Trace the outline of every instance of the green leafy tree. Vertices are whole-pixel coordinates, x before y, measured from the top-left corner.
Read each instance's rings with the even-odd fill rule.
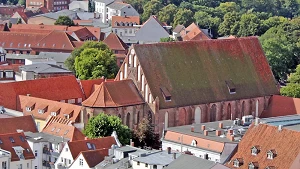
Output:
[[[229,12],[238,12],[239,10],[239,6],[234,2],[224,2],[226,3],[221,3],[219,7],[217,7],[217,11],[218,10],[222,11],[223,14],[225,14]]]
[[[22,24],[22,22],[21,18],[18,18],[17,20],[17,24]]]
[[[89,138],[98,138],[102,137],[111,136],[112,132],[116,131],[119,141],[124,145],[129,144],[130,139],[132,135],[132,133],[130,129],[125,125],[123,125],[120,118],[116,116],[104,114],[105,113],[101,113],[98,115],[90,118],[83,131],[84,134]]]
[[[182,3],[181,1],[179,8],[186,9],[193,11],[194,10],[193,5],[189,2],[183,1]]]
[[[224,15],[224,19],[222,23],[219,26],[218,30],[219,34],[224,36],[229,35],[235,35],[236,30],[235,32],[234,27],[234,26],[238,26],[236,24],[239,22],[240,18],[239,14],[236,12],[229,12]]]
[[[169,37],[165,38],[161,38],[160,41],[161,42],[174,42],[174,39]]]
[[[160,12],[158,13],[158,17],[161,22],[165,22],[169,25],[171,25],[173,22],[175,15],[177,11],[177,9],[176,5],[172,4],[170,4],[162,8]]]
[[[73,26],[74,24],[74,22],[67,16],[59,16],[59,17],[54,24],[57,25],[58,25]]]
[[[155,15],[158,14],[158,13],[163,7],[162,3],[158,0],[152,0],[148,2],[143,6],[143,12],[141,18],[143,22],[147,20],[148,20],[148,19],[151,15]]]
[[[258,35],[260,23],[261,22],[257,16],[253,13],[246,13],[241,16],[241,19],[239,23],[239,27],[238,36],[245,37],[245,36],[249,36]]]
[[[300,98],[300,65],[298,65],[296,69],[296,72],[291,74],[288,80],[289,83],[285,87],[281,88],[281,91],[280,89],[282,95],[292,97]]]
[[[102,77],[109,78],[114,78],[118,70],[118,69],[115,56],[111,50],[102,42],[96,42],[101,47],[97,49],[98,48],[88,48],[82,49],[84,50],[80,52],[80,55],[75,58],[75,68],[76,74],[79,79],[94,79]]]
[[[211,29],[214,34],[214,36],[218,36],[214,33],[217,33],[218,32],[218,28],[220,24],[221,21],[220,18],[211,16],[210,14],[206,12],[199,11],[195,13],[194,17],[196,21],[200,28]]]
[[[19,0],[18,3],[20,5],[26,5],[26,1],[24,0]]]
[[[153,124],[150,123],[149,120],[148,120],[144,118],[138,125],[137,129],[135,131],[134,129],[133,136],[134,134],[133,140],[135,144],[135,146],[139,147],[143,147],[145,146],[150,147],[155,149],[159,149],[160,147],[159,134],[155,133]]]
[[[95,12],[95,2],[93,0],[89,0],[88,3],[88,12]]]
[[[193,16],[193,12],[191,10],[185,9],[179,9],[177,13],[175,14],[173,26],[174,28],[178,25],[183,25],[187,27],[189,25],[194,22]]]

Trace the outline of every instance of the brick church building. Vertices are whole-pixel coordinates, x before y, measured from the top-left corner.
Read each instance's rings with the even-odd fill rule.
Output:
[[[131,79],[143,100],[145,105],[138,111],[127,113],[123,112],[122,118],[123,122],[130,123],[131,128],[138,124],[139,120],[144,117],[150,118],[155,126],[155,132],[161,132],[164,128],[189,124],[239,118],[245,115],[259,116],[268,105],[270,97],[279,93],[275,80],[258,39],[255,37],[215,40],[210,40],[148,44],[135,45],[129,49],[129,52],[117,75],[115,80],[120,81],[127,79]],[[122,91],[121,87],[117,92],[121,95],[125,95],[127,91]]]

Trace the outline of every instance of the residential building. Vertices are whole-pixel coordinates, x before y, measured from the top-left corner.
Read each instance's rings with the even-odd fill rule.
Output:
[[[21,110],[21,106],[20,101],[18,95],[26,95],[56,101],[62,102],[69,103],[79,104],[85,99],[79,84],[74,76],[64,76],[62,77],[58,77],[48,78],[33,80],[16,82],[6,83],[0,83],[0,105],[10,109],[17,110]]]
[[[74,11],[68,10],[68,5],[68,0],[63,2],[67,2],[66,4],[64,4],[65,7],[66,8],[60,11],[47,13],[39,15],[34,16],[29,18],[28,20],[28,24],[32,24],[41,25],[39,24],[48,25],[54,25],[55,21],[60,17],[58,16],[67,16],[71,19],[73,20],[78,18],[76,12],[77,11]],[[61,2],[62,4],[62,1],[58,1]],[[57,1],[56,3],[58,3]]]
[[[65,138],[71,141],[85,140],[85,135],[78,129],[75,126],[71,125],[63,124],[56,122],[55,124],[55,122],[46,126],[42,131],[44,133],[46,133],[54,136],[61,137]]]
[[[36,10],[29,10],[17,11],[11,16],[10,21],[13,24],[17,24],[19,18],[20,20],[21,18],[21,22],[22,24],[26,24],[28,23],[28,19],[31,17],[41,14],[48,13],[48,11],[44,9],[42,8],[44,7],[41,7]]]
[[[15,81],[15,76],[16,72],[20,71],[19,70],[19,68],[20,64],[7,65],[7,64],[5,65],[0,65],[0,83],[7,82],[11,82]]]
[[[236,151],[239,142],[247,130],[253,119],[252,115],[248,116],[244,116],[242,119],[236,120],[227,120],[216,122],[212,122],[181,126],[167,128],[163,135],[162,142],[162,149],[165,150],[171,149],[182,153],[189,152],[188,154],[196,156],[196,157],[214,162],[223,164],[229,160]]]
[[[108,149],[97,149],[99,150],[95,150],[81,151],[80,153],[76,158],[72,164],[69,168],[70,169],[81,169],[79,168],[86,169],[95,169],[95,166],[104,160],[104,157],[108,155]]]
[[[112,28],[112,32],[113,32],[119,36],[126,44],[131,44],[133,39],[134,39],[135,35],[139,28],[137,25],[140,25],[140,20],[139,16],[112,16],[112,23],[111,21]]]
[[[75,99],[71,99],[67,100],[68,103],[59,102],[55,101],[38,98],[31,96],[26,96],[20,95],[19,94],[18,99],[20,102],[21,109],[23,110],[24,115],[31,115],[34,117],[38,130],[41,131],[43,130],[47,123],[47,119],[51,116],[60,117],[60,118],[70,120],[72,124],[76,124],[78,128],[83,129],[83,126],[84,127],[82,118],[83,116],[83,111],[81,107],[81,106],[74,105],[75,101]]]
[[[276,82],[260,44],[256,37],[249,37],[245,38],[241,38],[221,40],[209,40],[178,42],[151,44],[133,45],[130,49],[127,56],[116,77],[116,80],[132,79],[147,105],[143,113],[151,116],[157,132],[162,132],[163,128],[185,125],[195,123],[208,122],[231,119],[240,118],[246,115],[252,115],[258,118],[268,105],[270,97],[279,93]]]
[[[37,79],[53,77],[64,76],[68,76],[73,75],[73,72],[56,65],[43,63],[36,63],[36,64],[20,66],[19,69],[21,71],[18,71],[15,77],[16,81],[32,80]]]
[[[1,126],[0,130],[0,134],[12,133],[21,132],[19,131],[30,132],[36,132],[38,131],[34,120],[32,116],[28,116],[24,115],[26,116],[20,116],[9,118],[0,118],[0,122]],[[10,112],[12,111],[6,108],[5,107],[6,112]]]
[[[165,169],[181,169],[185,168],[192,169],[199,169],[200,165],[201,167],[201,169],[229,169],[228,167],[224,166],[221,164],[206,160],[202,159],[200,159],[197,157],[185,154],[183,154],[181,155],[167,166]]]
[[[15,5],[0,5],[0,15],[5,16],[12,16],[15,12],[19,11],[23,11],[24,9],[24,7],[23,6]]]
[[[128,48],[129,48],[119,37],[119,36],[113,33],[110,33],[104,40],[103,42],[113,51],[116,57],[116,59],[118,67],[121,67],[122,63],[123,63],[126,56],[128,52]]]
[[[104,112],[111,115],[115,115],[122,119],[123,123],[130,128],[134,128],[144,116],[144,101],[140,95],[134,84],[132,80],[127,80],[106,82],[102,82],[94,91],[89,98],[82,102],[82,105],[87,108],[87,113],[86,115],[88,119],[101,113]],[[122,94],[118,93],[122,90]]]
[[[140,29],[135,33],[135,37],[132,43],[146,44],[147,43],[155,43],[160,42],[160,39],[163,38],[168,38],[169,36],[166,25],[160,22],[156,16],[150,16],[148,20],[140,26]],[[130,40],[131,42],[131,39]]]
[[[37,0],[27,0],[26,3],[26,8],[33,8],[40,7],[44,7],[49,11],[54,12],[68,9],[68,6],[70,2],[70,0],[63,0],[65,1],[59,0],[51,0],[47,1]]]
[[[69,10],[79,11],[88,12],[89,10],[89,1],[72,1],[69,5]]]
[[[0,164],[3,169],[21,169],[25,168],[28,169],[32,168],[32,163],[35,158],[31,149],[29,145],[26,140],[24,133],[19,133],[15,132],[15,133],[4,134],[0,134],[0,141],[1,139],[0,146],[1,146],[0,151],[1,154],[0,159],[1,163]]]
[[[78,41],[89,41],[87,40],[94,41],[99,41],[99,39],[98,39],[100,35],[99,36],[92,33],[87,27],[75,26],[73,27],[69,27],[68,29],[68,33],[74,38]],[[97,31],[100,31],[100,27],[99,30]]]
[[[210,35],[208,34],[208,30],[204,30],[199,28],[195,23],[193,23],[187,27],[184,31],[184,32],[182,36],[182,40],[185,41],[202,40],[207,40],[211,39]]]
[[[78,158],[79,160],[79,164],[82,164],[80,159],[82,159],[80,153],[87,151],[103,150],[104,149],[108,150],[112,145],[116,145],[118,141],[117,138],[116,138],[112,136],[108,136],[110,137],[105,137],[94,139],[90,139],[77,141],[69,142],[65,144],[61,153],[58,159],[55,163],[55,168],[61,169],[66,168],[72,167],[72,165],[78,166],[78,160],[75,165],[74,161]]]
[[[246,169],[250,168],[256,169],[261,168],[265,169],[269,168],[284,169],[288,169],[299,168],[300,163],[299,162],[300,147],[298,146],[300,134],[299,129],[300,125],[299,121],[300,119],[298,114],[293,116],[286,116],[273,118],[263,119],[262,122],[257,122],[251,125],[247,132],[244,136],[242,140],[239,144],[239,147],[236,153],[226,165],[230,168],[237,168]]]
[[[95,12],[100,13],[100,19],[101,19],[103,23],[110,23],[112,18],[112,16],[139,16],[138,12],[129,4],[125,3],[120,0],[95,0]]]
[[[60,137],[54,135],[48,134],[41,132],[31,133],[33,132],[25,132],[26,139],[31,149],[34,154],[35,158],[32,163],[32,169],[45,169],[54,168],[54,164],[57,160],[59,155],[62,150],[64,144],[70,140],[68,138]]]

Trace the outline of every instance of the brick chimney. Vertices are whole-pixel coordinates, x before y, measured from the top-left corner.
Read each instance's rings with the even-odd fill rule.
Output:
[[[222,129],[223,127],[223,123],[221,122],[219,122],[219,128]]]
[[[216,136],[220,136],[221,134],[221,130],[216,130]]]
[[[201,128],[202,131],[206,130],[205,129],[205,125],[202,125]]]
[[[191,126],[191,132],[194,132],[194,126]]]
[[[87,137],[85,137],[84,140],[89,140],[89,138]]]
[[[233,134],[233,130],[231,129],[229,129],[228,132],[231,136]]]
[[[208,131],[206,130],[204,130],[204,135],[207,136],[208,135]]]
[[[234,135],[230,135],[227,137],[230,141],[234,141]]]

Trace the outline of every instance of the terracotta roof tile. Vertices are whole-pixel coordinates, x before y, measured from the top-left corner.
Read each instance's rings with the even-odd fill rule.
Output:
[[[71,125],[75,122],[73,122],[71,120],[64,118],[56,116],[53,116],[49,115],[46,120],[46,124],[44,128],[48,127],[50,124],[55,123],[65,124],[67,125]],[[54,107],[49,111],[53,112],[56,112],[60,110],[60,108],[55,106],[56,107]]]
[[[16,32],[14,31],[23,32],[32,32],[34,29],[34,33],[36,31],[44,31],[44,33],[49,33],[54,30],[58,30],[65,31],[68,29],[68,26],[58,25],[45,25],[29,24],[13,24],[11,28],[10,29],[11,32]]]
[[[69,120],[76,123],[78,123],[80,120],[81,106],[79,106],[72,104],[49,100],[28,96],[19,95],[20,104],[24,114],[27,115],[33,115],[34,118],[42,120],[46,120],[51,113],[52,112],[57,112],[56,117],[66,118],[67,115],[69,115],[68,121]],[[31,111],[26,111],[26,107],[32,107]],[[40,113],[39,110],[40,110],[43,109],[45,113]],[[29,103],[35,106],[29,106],[28,103]]]
[[[83,41],[93,38],[97,38],[85,27],[82,28],[74,31],[73,31],[80,40]]]
[[[99,138],[86,140],[74,141],[66,143],[68,144],[68,145],[73,158],[74,159],[78,156],[80,152],[85,151],[94,150],[110,149],[113,144],[116,145],[116,142],[114,137],[110,136],[106,137]],[[93,144],[94,144],[95,149],[94,148],[90,149],[88,148],[88,144],[86,143]]]
[[[203,32],[202,31],[195,23],[193,23],[185,29],[187,33],[186,34],[186,35],[182,37],[184,41],[195,40],[207,40],[212,38],[209,37]]]
[[[113,28],[118,27],[125,27],[118,24],[122,23],[120,22],[127,23],[125,22],[129,23],[132,23],[133,25],[137,24],[138,26],[140,23],[140,17],[138,16],[125,16],[127,17],[121,16],[112,16],[112,26]],[[129,26],[124,26],[127,27]],[[117,26],[116,24],[117,22]],[[132,27],[131,25],[130,27]]]
[[[259,42],[256,37],[241,38],[220,40],[212,40],[192,41],[148,44],[134,45],[133,48],[139,61],[152,94],[153,98],[159,97],[159,104],[160,108],[181,107],[189,105],[196,105],[206,103],[212,103],[216,102],[249,98],[279,94],[273,74]],[[160,88],[164,87],[171,93],[171,101],[166,102]],[[226,81],[231,80],[236,87],[236,94],[230,94]]]
[[[105,156],[108,156],[108,149],[103,149],[99,150],[95,150],[87,151],[82,151],[81,153],[83,156],[89,167],[92,168],[96,166],[98,164],[103,161]],[[79,158],[79,155],[78,156]]]
[[[95,84],[99,85],[106,80],[102,78],[101,79],[85,80],[81,80],[80,83],[83,90],[86,98],[90,97],[90,96],[95,90]]]
[[[263,118],[272,117],[289,115],[300,114],[300,99],[298,98],[287,97],[278,95],[274,95],[270,98],[269,103],[267,109],[263,111],[263,112],[260,117]]]
[[[229,167],[233,168],[233,160],[238,158],[243,159],[243,164],[238,168],[244,169],[248,169],[248,164],[252,162],[257,164],[260,168],[264,169],[269,166],[273,166],[277,169],[284,169],[291,168],[294,161],[297,159],[300,152],[300,132],[298,131],[291,130],[284,128],[279,132],[278,127],[265,124],[261,124],[257,125],[252,124],[246,133],[241,141],[238,146],[238,150],[236,153],[226,165]],[[275,150],[277,154],[273,159],[267,159],[267,152],[271,150]],[[259,145],[260,149],[257,155],[252,155],[251,148],[256,145]]]
[[[129,80],[116,81],[108,82],[104,82],[93,92],[91,96],[82,103],[82,105],[89,107],[119,107],[133,105],[143,104],[144,102],[137,89],[135,85],[131,79],[127,79]],[[119,91],[122,90],[122,92]]]
[[[83,140],[85,139],[85,135],[78,129],[75,127],[71,125],[64,124],[58,123],[52,123],[46,127],[41,131],[44,133],[46,133],[52,135],[66,138],[70,140],[70,141],[74,141]]]
[[[99,27],[86,27],[97,39],[98,41],[102,41],[104,39],[101,39],[101,28]]]
[[[29,94],[34,97],[42,98],[57,101],[72,99],[81,98],[84,100],[84,96],[78,82],[74,76],[63,76],[59,77],[41,79],[24,81],[16,82],[4,83],[0,83],[0,105],[12,109],[17,110],[21,109],[19,100],[17,95],[25,95]]]
[[[118,37],[119,36],[113,33],[110,33],[105,39],[103,42],[108,45],[108,47],[112,50],[124,50],[128,49],[128,46]]]
[[[11,133],[7,134],[0,134],[0,139],[2,143],[0,143],[0,147],[5,150],[11,152],[11,161],[18,161],[22,160],[16,153],[13,147],[17,147],[20,146],[25,150],[21,151],[23,152],[24,159],[34,159],[35,157],[28,143],[24,134],[25,133]]]
[[[22,130],[25,132],[38,132],[35,122],[32,116],[28,115],[29,116],[23,116],[11,118],[0,118],[0,123],[1,125],[0,130],[0,134],[13,133],[17,132],[17,130]],[[1,148],[1,144],[0,146]]]

